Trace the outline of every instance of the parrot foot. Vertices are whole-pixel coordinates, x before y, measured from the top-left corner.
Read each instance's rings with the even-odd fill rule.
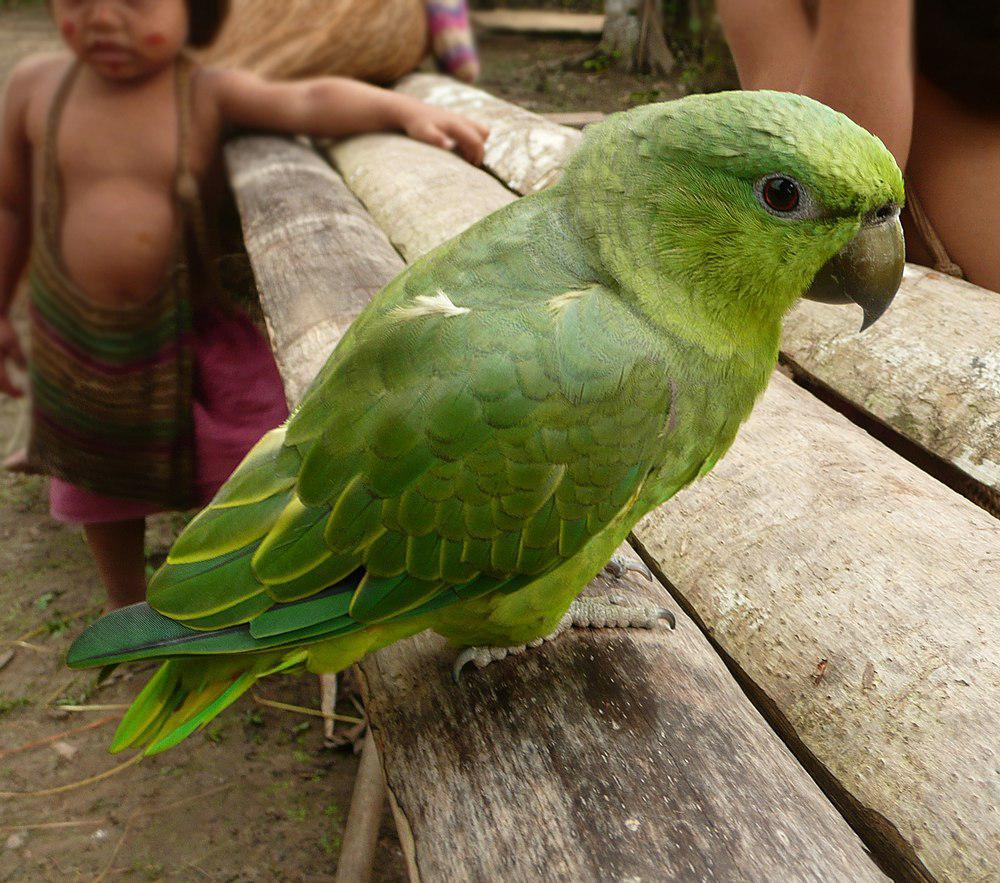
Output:
[[[644,562],[615,553],[602,570],[615,581],[622,580],[630,572],[637,573],[650,582],[654,582],[654,574]]]
[[[459,683],[463,669],[470,663],[475,664],[477,668],[484,668],[492,662],[524,653],[527,649],[540,646],[545,642],[554,640],[571,627],[582,628],[654,628],[660,620],[666,621],[671,630],[677,626],[674,614],[668,609],[650,605],[626,606],[623,599],[616,597],[604,599],[583,598],[575,600],[556,628],[551,634],[524,644],[510,647],[468,647],[459,654],[455,661],[452,672],[455,683]]]

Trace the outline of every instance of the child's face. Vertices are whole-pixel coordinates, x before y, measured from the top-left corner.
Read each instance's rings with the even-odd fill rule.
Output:
[[[139,78],[155,72],[173,61],[185,46],[188,34],[188,13],[184,0],[51,0],[52,14],[64,40],[79,58],[104,78],[122,81]]]

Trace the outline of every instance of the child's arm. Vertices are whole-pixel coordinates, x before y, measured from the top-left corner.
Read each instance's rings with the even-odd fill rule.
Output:
[[[213,70],[209,77],[223,122],[245,128],[328,137],[339,137],[358,133],[385,130],[402,130],[411,137],[448,150],[458,147],[464,157],[473,164],[481,164],[488,128],[456,114],[426,104],[414,98],[347,78],[329,77],[293,82],[269,82],[249,72],[234,70]]]
[[[26,359],[9,316],[15,289],[26,264],[30,240],[31,206],[31,156],[25,123],[28,98],[34,79],[35,65],[30,62],[18,66],[11,74],[4,99],[0,135],[0,393],[19,398],[24,393],[14,385],[8,371],[8,362],[25,368]]]

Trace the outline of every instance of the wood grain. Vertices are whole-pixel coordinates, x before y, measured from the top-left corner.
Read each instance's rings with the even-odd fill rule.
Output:
[[[857,334],[861,312],[802,301],[786,320],[781,353],[799,371],[831,390],[837,397],[947,465],[941,477],[996,515],[1000,510],[1000,295],[911,263],[907,268],[900,292],[888,313],[866,334]],[[556,181],[570,153],[580,144],[581,134],[474,88],[436,75],[418,74],[405,78],[397,88],[435,105],[448,107],[495,127],[487,146],[485,165],[498,178],[520,194],[532,192]]]
[[[588,594],[623,594],[631,600],[669,605],[679,616],[677,630],[575,630],[552,643],[480,669],[470,668],[456,687],[449,670],[456,651],[430,632],[384,650],[361,663],[367,709],[384,762],[395,812],[404,818],[413,879],[438,880],[841,880],[884,880],[865,853],[860,842],[742,693],[702,635],[659,585],[631,593],[597,578]]]
[[[348,185],[404,257],[409,261],[430,250],[485,215],[513,201],[516,196],[490,176],[452,154],[431,146],[395,134],[378,134],[358,137],[333,145],[329,156]],[[395,215],[397,207],[404,204],[408,207],[403,215]],[[477,194],[472,201],[466,196],[471,192]]]
[[[695,627],[681,613],[679,631],[574,633],[534,654],[470,674],[457,689],[447,675],[454,652],[430,635],[392,647],[363,663],[369,714],[392,785],[391,802],[414,879],[496,879],[509,873],[518,879],[607,879],[610,875],[689,880],[694,872],[720,879],[883,880],[862,845],[745,698]],[[282,351],[298,347],[308,320],[316,323],[309,353],[331,349],[362,301],[376,291],[391,260],[385,254],[367,283],[351,260],[352,249],[386,245],[345,197],[338,178],[324,173],[300,146],[276,139],[249,139],[232,145],[227,156],[243,215],[247,242],[281,363],[293,391],[302,388],[303,365]],[[448,199],[428,201],[426,189],[388,188],[424,217],[410,220],[384,205],[384,216],[398,218],[406,231],[437,223],[427,205],[449,207]],[[352,223],[296,235],[296,218],[347,213]],[[381,165],[380,145],[399,151],[389,138],[371,143],[366,175],[400,173],[400,165]],[[642,593],[660,603],[671,604],[662,587]],[[440,239],[439,229],[414,236],[419,244]],[[478,203],[475,188],[463,193],[466,202],[489,205],[495,194]],[[451,180],[442,169],[428,169],[430,181]],[[449,163],[453,158],[437,152],[432,158]],[[445,212],[447,224],[456,224],[456,214]]]
[[[491,130],[486,146],[484,166],[509,188],[523,195],[542,189],[557,180],[565,162],[580,143],[581,133],[574,129],[555,123],[510,103],[499,100],[488,93],[439,75],[413,74],[400,81],[396,89],[434,105],[452,109],[489,126]]]
[[[874,849],[895,857],[893,868],[901,877],[987,881],[1000,875],[1000,779],[996,767],[1000,714],[1000,650],[996,642],[997,600],[1000,589],[1000,524],[990,515],[933,480],[778,373],[726,458],[711,474],[641,521],[633,534],[721,649],[742,671],[785,737],[807,751],[799,754]]]
[[[309,146],[284,138],[256,136],[237,139],[227,144],[226,155],[230,183],[235,193],[249,253],[279,370],[284,380],[288,402],[296,403],[347,327],[374,294],[403,268],[404,263],[380,228],[321,156]]]
[[[890,310],[867,333],[857,333],[857,317],[827,304],[803,303],[786,318],[781,350],[789,363],[798,371],[832,389],[870,415],[953,466],[984,490],[975,500],[996,515],[1000,514],[1000,295],[918,265],[908,264],[900,291]]]

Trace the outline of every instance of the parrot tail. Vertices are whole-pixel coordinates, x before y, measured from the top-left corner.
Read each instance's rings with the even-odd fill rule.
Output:
[[[171,659],[163,664],[134,701],[119,725],[109,749],[112,754],[130,747],[145,747],[144,755],[153,755],[172,747],[203,726],[247,691],[259,679],[271,674],[292,669],[304,664],[307,654],[304,650],[289,653],[274,653],[249,656],[208,659]]]

